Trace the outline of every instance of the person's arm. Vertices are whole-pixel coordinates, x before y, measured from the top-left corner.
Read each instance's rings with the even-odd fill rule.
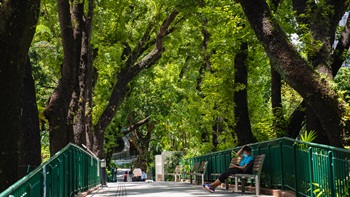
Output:
[[[236,154],[237,157],[242,157],[241,151],[242,153],[243,149],[246,145],[242,146],[241,148]]]
[[[235,164],[231,164],[230,167],[230,168],[234,168],[241,169],[241,170],[246,169],[244,168],[248,165],[246,163],[244,166],[240,166]]]
[[[236,168],[243,170],[246,168],[247,164],[243,165],[245,166],[240,166],[236,165],[235,169]]]

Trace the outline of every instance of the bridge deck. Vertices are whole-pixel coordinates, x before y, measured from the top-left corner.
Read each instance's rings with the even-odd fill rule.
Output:
[[[155,182],[151,183],[139,182],[120,182],[116,183],[108,183],[108,187],[103,187],[91,193],[88,197],[117,196],[132,196],[155,197],[186,197],[199,196],[222,197],[240,197],[242,196],[247,197],[251,197],[255,196],[254,194],[248,195],[249,194],[232,193],[231,191],[227,191],[222,188],[218,188],[216,192],[212,194],[203,189],[200,185],[196,185],[182,182]],[[263,195],[259,195],[262,197],[267,197],[269,196]]]

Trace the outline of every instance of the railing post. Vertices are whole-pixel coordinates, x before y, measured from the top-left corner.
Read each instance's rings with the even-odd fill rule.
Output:
[[[107,179],[106,175],[107,177],[106,172],[106,160],[104,159],[102,159],[101,162],[102,179],[102,187],[105,186],[107,186],[106,181],[106,177]]]
[[[47,191],[47,178],[46,174],[47,176],[46,169],[46,165],[47,164],[43,165],[42,169],[43,179],[43,197],[46,197]]]
[[[270,167],[272,165],[272,161],[270,160],[272,160],[271,153],[271,149],[270,151],[271,147],[271,145],[269,142],[268,147],[268,155]],[[273,170],[270,169],[269,172],[270,173],[269,180],[269,187],[272,188],[272,184]]]
[[[308,155],[309,167],[309,171],[310,187],[310,195],[311,197],[314,196],[313,191],[314,190],[313,187],[313,162],[312,151],[312,147],[309,147],[308,150]]]
[[[334,197],[336,196],[335,189],[334,171],[333,154],[333,152],[332,151],[328,151],[329,168],[329,187],[331,188],[329,188],[331,192],[331,196]]]
[[[296,147],[298,146],[297,144],[293,144],[293,148],[294,160],[293,159],[294,165],[294,171],[295,169],[294,173],[295,189],[295,194],[297,197],[299,193],[298,188],[298,178],[297,174],[298,176],[297,171],[298,173],[297,169],[297,165],[298,167],[296,160],[297,162],[297,152],[296,154],[297,150]]]
[[[284,190],[284,172],[283,157],[283,141],[280,141],[279,143],[280,147],[280,151],[281,167],[281,189]]]

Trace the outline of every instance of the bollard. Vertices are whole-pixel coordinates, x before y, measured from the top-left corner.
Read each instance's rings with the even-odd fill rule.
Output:
[[[102,183],[102,187],[107,187],[107,186],[106,182],[107,184],[106,177],[107,179],[106,168],[106,161],[107,160],[103,159],[101,161],[101,173],[102,177],[101,175],[102,181],[101,179]]]

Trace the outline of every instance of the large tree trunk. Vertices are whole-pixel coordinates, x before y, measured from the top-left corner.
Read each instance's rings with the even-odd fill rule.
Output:
[[[331,145],[341,147],[343,138],[342,134],[345,133],[346,127],[342,119],[345,112],[344,104],[340,99],[338,95],[331,87],[329,83],[326,79],[321,79],[320,75],[314,71],[311,67],[298,53],[288,39],[286,35],[281,28],[272,18],[271,13],[267,4],[264,0],[249,1],[239,0],[248,19],[256,35],[263,45],[267,54],[277,62],[274,66],[275,70],[278,71],[285,81],[303,97],[308,105],[314,110],[320,120],[329,140]]]
[[[92,54],[91,39],[92,27],[94,4],[93,0],[89,0],[89,8],[88,15],[85,19],[82,34],[82,44],[80,64],[78,75],[79,85],[79,101],[77,104],[77,111],[75,111],[76,116],[74,119],[74,143],[80,146],[83,144],[86,144],[87,140],[89,141],[89,149],[90,147],[90,140],[87,136],[91,134],[86,131],[92,127],[91,114],[92,85],[92,64],[93,58]]]
[[[78,73],[82,41],[82,28],[84,8],[84,3],[76,2],[75,0],[71,7],[69,0],[58,0],[58,9],[62,41],[64,55],[64,59],[61,71],[61,77],[57,86],[47,103],[44,113],[49,122],[50,128],[49,127],[50,133],[49,139],[50,143],[50,154],[53,155],[64,147],[68,143],[71,141],[73,134],[74,107],[76,109],[77,98],[72,98],[73,95],[77,97],[79,96],[79,89],[77,92],[78,77]]]
[[[144,169],[146,172],[147,170],[149,158],[148,149],[149,149],[149,145],[154,126],[154,122],[150,122],[147,126],[147,134],[145,135],[143,134],[137,129],[130,133],[130,137],[133,141],[136,148],[138,152],[139,158],[137,161],[136,167],[138,167]]]
[[[289,122],[287,126],[287,136],[293,138],[297,138],[299,134],[301,129],[302,129],[306,114],[306,105],[307,105],[305,101],[302,101],[302,102],[294,111],[291,115],[289,119]]]
[[[244,85],[244,89],[239,90],[234,93],[234,99],[235,105],[234,110],[236,123],[234,127],[235,134],[237,135],[238,141],[238,145],[242,145],[254,142],[256,142],[256,139],[252,133],[250,121],[249,117],[248,104],[247,88],[248,84],[248,70],[246,62],[248,55],[248,43],[242,43],[239,51],[236,55],[234,60],[235,74],[235,83]]]
[[[18,149],[18,178],[20,178],[27,174],[28,167],[30,171],[34,169],[40,165],[41,161],[41,145],[39,123],[39,118],[37,106],[36,101],[36,97],[33,77],[32,76],[32,66],[30,61],[28,57],[26,65],[24,80],[23,101],[23,108],[21,119],[21,128],[19,136]]]
[[[308,104],[306,107],[306,131],[310,132],[311,131],[315,131],[317,132],[317,136],[315,140],[312,142],[324,144],[329,144],[329,141],[325,132],[319,119],[316,115],[316,114],[313,110]]]
[[[293,0],[293,8],[296,14],[296,18],[300,24],[306,24],[309,28],[310,32],[312,36],[315,41],[321,41],[323,45],[317,49],[315,53],[310,53],[308,59],[311,60],[312,65],[316,71],[330,78],[333,78],[337,72],[336,70],[340,68],[340,66],[336,66],[337,59],[340,59],[339,56],[335,59],[333,59],[337,56],[332,54],[332,47],[334,40],[336,28],[340,19],[346,10],[346,6],[341,2],[329,2],[334,12],[333,14],[324,14],[330,10],[326,10],[320,6],[316,6],[316,3],[311,1],[310,2],[299,0]],[[317,132],[317,137],[315,141],[318,143],[329,144],[329,141],[320,121],[317,115],[314,111],[310,105],[306,105],[306,129],[308,132],[312,130]],[[333,53],[338,53],[338,50]],[[329,62],[333,62],[334,62],[330,65]],[[301,14],[304,17],[300,17]],[[311,11],[308,9],[312,8]],[[321,20],[323,22],[318,22]]]
[[[282,85],[281,81],[281,77],[278,72],[275,71],[271,65],[271,99],[273,118],[273,129],[276,134],[276,137],[282,137],[286,135],[286,122],[283,113],[282,103],[281,90],[281,85]],[[270,64],[273,64],[273,62],[270,62]]]
[[[315,141],[320,143],[329,144],[329,140],[326,139],[326,135],[324,130],[321,125],[320,121],[316,115],[311,108],[306,105],[305,101],[303,101],[296,110],[292,113],[288,127],[288,135],[293,137],[297,137],[302,126],[302,123],[305,119],[307,131],[314,130],[317,132],[318,136]],[[341,34],[340,39],[333,53],[328,61],[332,62],[330,67],[332,74],[329,76],[336,76],[336,75],[344,61],[346,57],[344,53],[350,46],[350,31],[349,22],[350,18],[348,18],[344,30]],[[307,10],[307,1],[293,0],[293,7],[297,14],[297,18],[299,23],[310,23],[310,21],[306,21],[304,17],[299,17],[299,15],[306,14]],[[333,23],[332,25],[333,31],[340,18],[342,12],[345,8],[345,6],[338,6],[337,10],[338,10],[334,18],[331,23]],[[321,36],[322,34],[317,32],[323,32],[323,29],[319,29],[313,28],[312,30],[316,37],[329,42],[328,46],[332,45],[333,39],[325,38],[322,38],[328,35]],[[319,65],[315,64],[314,67],[321,71],[325,70],[329,73],[328,69],[319,69]],[[334,37],[334,33],[330,33],[329,37]],[[317,53],[324,53],[324,50],[321,50]],[[318,17],[313,17],[317,20],[318,20]]]
[[[1,152],[0,167],[0,192],[8,187],[16,181],[18,177],[18,147],[19,131],[20,131],[23,94],[23,81],[28,51],[34,34],[39,12],[40,0],[34,0],[26,1],[18,0],[13,0],[9,1],[1,1],[0,10],[0,52],[1,56],[0,61],[0,132],[0,148]]]
[[[143,70],[148,68],[156,63],[160,59],[162,54],[164,51],[163,43],[164,37],[170,33],[169,27],[173,22],[178,14],[178,11],[173,11],[164,21],[159,30],[156,36],[155,45],[153,49],[143,58],[138,62],[136,62],[148,47],[147,45],[150,38],[151,28],[154,25],[151,23],[139,43],[134,50],[129,54],[129,58],[127,59],[125,68],[121,70],[117,78],[118,80],[116,84],[113,89],[110,99],[106,108],[102,114],[98,121],[94,127],[93,138],[93,151],[99,158],[103,158],[104,132],[107,127],[118,110],[122,102],[127,95],[129,91],[128,84]]]

